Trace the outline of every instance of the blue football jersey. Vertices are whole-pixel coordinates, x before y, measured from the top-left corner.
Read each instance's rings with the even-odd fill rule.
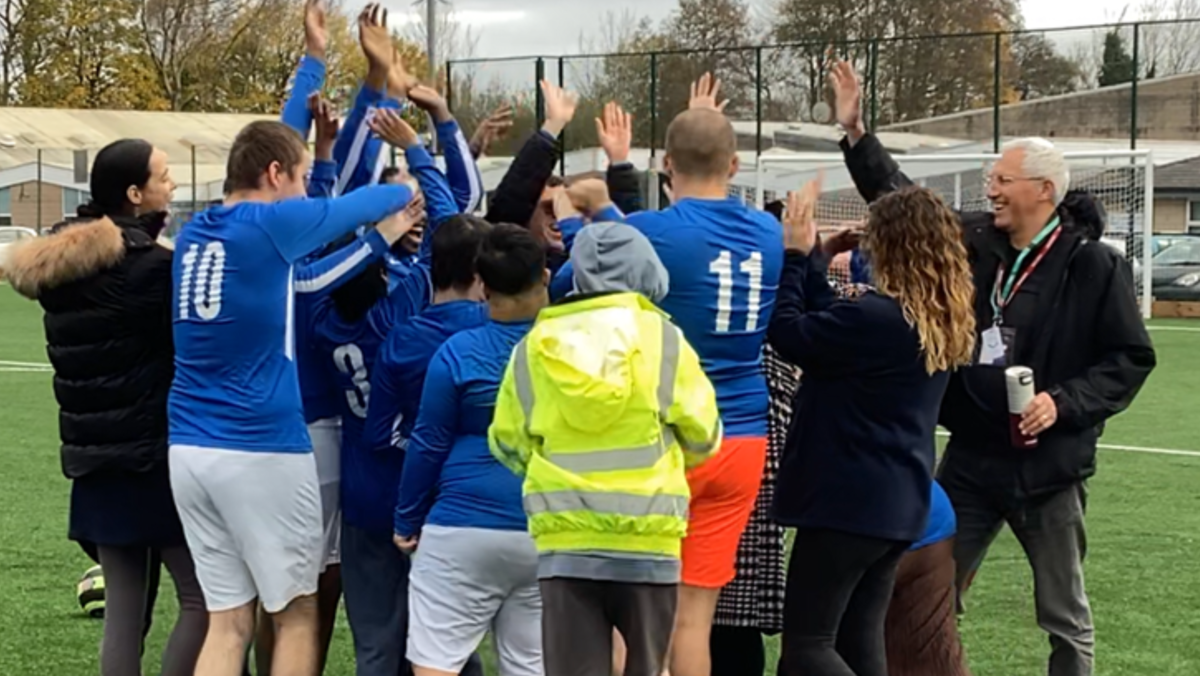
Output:
[[[640,212],[628,216],[626,220],[649,238],[670,276],[670,291],[659,306],[671,316],[700,357],[703,368],[714,385],[726,436],[766,436],[768,393],[761,366],[762,351],[783,266],[784,252],[781,225],[770,215],[733,198],[723,200],[684,199],[666,210]]]
[[[358,225],[377,221],[403,208],[413,196],[406,186],[376,186],[336,199],[292,199],[271,203],[244,202],[231,206],[218,206],[197,215],[179,232],[173,264],[174,333],[176,370],[169,402],[171,444],[246,451],[310,452],[295,364],[294,285],[293,266],[311,251],[354,230]]]

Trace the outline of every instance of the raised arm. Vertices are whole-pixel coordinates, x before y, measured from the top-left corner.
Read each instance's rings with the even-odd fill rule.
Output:
[[[408,90],[408,98],[415,105],[430,115],[433,120],[439,144],[444,153],[446,168],[444,180],[453,196],[455,207],[454,213],[469,213],[477,209],[483,198],[482,179],[466,139],[450,111],[446,100],[433,88],[417,84]]]
[[[840,61],[835,63],[829,77],[835,96],[836,119],[847,135],[841,142],[847,168],[860,194],[870,204],[883,195],[912,184],[875,136],[866,132],[861,109],[862,90],[856,73],[848,62]]]
[[[454,443],[460,395],[448,354],[448,347],[444,345],[435,355],[429,367],[422,392],[420,408],[405,459],[398,492],[399,496],[394,518],[394,531],[397,536],[408,539],[418,535],[433,504],[442,469]]]
[[[414,192],[408,185],[382,185],[367,187],[342,197],[326,199],[291,199],[273,204],[268,217],[262,224],[283,258],[295,263],[322,246],[352,232],[360,226],[381,221],[405,208],[413,198]]]
[[[361,48],[368,62],[368,74],[357,94],[351,112],[344,122],[343,129],[334,148],[334,156],[340,169],[335,191],[335,195],[344,195],[372,183],[382,144],[380,140],[372,136],[368,121],[376,108],[384,104],[392,61],[393,47],[386,25],[387,12],[377,5],[368,5],[358,17],[358,24]]]
[[[333,148],[337,140],[339,129],[339,121],[331,103],[314,93],[309,100],[309,107],[316,127],[315,158],[307,189],[308,197],[332,197],[337,179],[337,164],[333,157]]]
[[[326,18],[324,0],[307,0],[305,8],[305,54],[301,59],[290,83],[288,95],[281,112],[281,121],[294,129],[307,140],[312,122],[312,114],[309,104],[310,97],[320,92],[323,86],[326,73],[326,53],[327,43]]]
[[[296,294],[311,294],[325,296],[363,272],[368,265],[382,257],[390,245],[378,230],[370,229],[354,241],[332,252],[313,260],[304,262],[296,267],[294,289]]]
[[[644,207],[641,195],[640,175],[629,159],[631,151],[633,128],[632,116],[614,102],[607,103],[601,117],[596,119],[597,132],[599,141],[606,154],[609,164],[606,174],[607,187],[612,200],[623,213],[630,213],[641,211]]]

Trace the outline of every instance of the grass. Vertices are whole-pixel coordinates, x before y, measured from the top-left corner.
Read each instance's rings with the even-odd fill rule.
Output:
[[[46,363],[39,308],[0,285],[0,572],[0,675],[88,676],[97,673],[97,653],[102,623],[84,618],[75,600],[74,585],[90,562],[75,544],[65,540],[69,484],[61,475],[58,458],[57,416],[48,373],[7,371],[2,361]],[[1098,673],[1107,676],[1192,676],[1200,672],[1200,579],[1192,573],[1200,548],[1200,494],[1195,489],[1200,470],[1200,457],[1101,450],[1099,475],[1091,482],[1087,583],[1097,624]],[[1014,539],[1006,532],[996,542],[977,579],[961,629],[975,676],[1020,676],[1044,673],[1049,644],[1035,623],[1030,569]],[[1200,323],[1154,322],[1160,365],[1133,408],[1111,423],[1103,441],[1108,444],[1200,450],[1196,374],[1200,374]],[[158,673],[158,657],[177,607],[166,579],[145,659],[146,674]],[[339,625],[326,675],[350,676],[354,673],[351,637],[343,618]]]

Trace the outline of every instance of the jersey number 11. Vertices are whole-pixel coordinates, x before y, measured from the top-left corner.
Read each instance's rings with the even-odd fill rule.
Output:
[[[733,312],[734,273],[732,252],[726,250],[721,252],[717,258],[710,263],[709,271],[717,275],[718,281],[716,332],[725,333],[730,331],[731,316]],[[763,270],[763,257],[761,252],[754,251],[738,265],[738,271],[748,277],[749,287],[748,296],[744,309],[746,313],[746,323],[744,331],[753,332],[757,330],[761,301]]]

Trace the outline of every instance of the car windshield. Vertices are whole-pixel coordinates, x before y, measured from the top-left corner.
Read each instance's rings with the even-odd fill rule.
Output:
[[[1157,266],[1169,266],[1200,265],[1200,238],[1176,241],[1153,257],[1153,263]]]

